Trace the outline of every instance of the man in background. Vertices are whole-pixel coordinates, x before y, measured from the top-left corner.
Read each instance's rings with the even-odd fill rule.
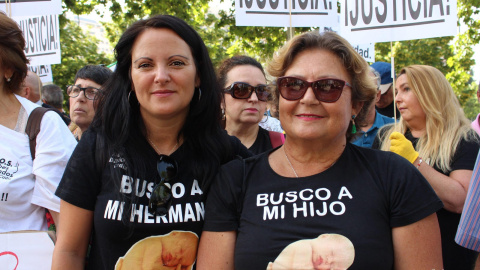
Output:
[[[64,97],[62,89],[58,86],[54,84],[49,84],[51,85],[47,85],[43,86],[42,91],[42,103],[43,101],[42,107],[49,108],[55,110],[61,117],[67,126],[69,125],[71,121],[69,117],[64,113],[63,108],[63,103]]]
[[[376,70],[371,67],[371,74],[372,78],[377,86],[377,94],[374,100],[365,103],[362,109],[367,111],[366,116],[366,126],[361,126],[356,138],[352,143],[358,146],[366,147],[367,148],[371,148],[375,138],[380,128],[383,126],[394,122],[394,118],[387,117],[379,113],[375,108],[375,104],[379,101],[381,97],[380,82],[381,81],[380,74]]]
[[[391,64],[383,62],[376,62],[371,65],[372,69],[373,68],[380,74],[381,78],[380,93],[381,91],[380,99],[377,101],[375,106],[377,111],[378,112],[383,115],[391,118],[395,118],[394,117],[395,108],[393,100],[393,94],[392,92],[396,89],[393,89],[393,79],[391,75]],[[400,114],[397,108],[396,111],[396,119],[400,119]]]
[[[40,79],[37,74],[29,70],[22,86],[24,86],[15,93],[19,95],[26,98],[32,102],[38,104],[38,105],[42,105],[40,91],[42,87],[42,83]]]

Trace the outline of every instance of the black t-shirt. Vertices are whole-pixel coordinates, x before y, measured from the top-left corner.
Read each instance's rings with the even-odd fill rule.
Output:
[[[269,262],[274,262],[285,247],[296,241],[316,238],[323,234],[341,234],[354,244],[354,262],[348,269],[392,269],[394,260],[393,255],[392,228],[415,223],[440,209],[443,205],[429,184],[413,165],[396,154],[354,146],[348,143],[340,158],[333,166],[321,173],[307,177],[291,178],[280,176],[272,170],[268,162],[269,151],[262,154],[245,160],[245,176],[242,160],[235,160],[223,166],[212,185],[207,201],[204,231],[237,231],[237,239],[235,249],[235,270],[267,269]]]
[[[442,208],[437,214],[441,231],[442,239],[442,249],[444,268],[446,270],[462,270],[473,269],[476,259],[478,253],[456,244],[454,240],[460,220],[461,214],[454,213]],[[459,170],[471,170],[473,171],[477,155],[479,151],[479,142],[462,140],[457,147],[450,165],[451,169],[450,171],[443,171],[435,165],[432,167],[437,171],[448,176],[452,171]],[[409,131],[405,135],[408,140],[410,140],[415,148],[418,141],[418,138],[413,137]]]
[[[271,142],[269,134],[269,132],[261,127],[259,127],[259,130],[255,141],[249,149],[248,150],[253,153],[252,154],[256,155],[264,152],[269,150],[273,148]]]
[[[161,255],[163,264],[174,263],[176,250],[180,248],[189,248],[191,257],[190,264],[195,261],[196,247],[202,229],[204,217],[204,203],[200,186],[200,181],[194,178],[191,168],[195,161],[190,158],[189,151],[182,145],[170,156],[177,161],[178,171],[176,179],[171,183],[173,196],[172,205],[168,214],[164,216],[153,216],[148,211],[148,204],[149,198],[155,184],[159,182],[156,164],[159,157],[145,139],[143,143],[148,151],[144,153],[144,161],[146,172],[146,179],[134,179],[127,174],[125,168],[126,164],[124,159],[117,155],[112,155],[106,163],[110,169],[105,169],[99,174],[95,160],[96,132],[90,131],[84,134],[67,165],[64,175],[56,193],[62,200],[74,205],[94,212],[94,221],[90,255],[86,269],[113,269],[120,257],[125,257],[122,262],[126,266],[136,255],[145,253],[143,260],[157,260]],[[233,149],[236,154],[246,157],[251,155],[238,139],[231,137]],[[133,191],[136,195],[136,200],[133,204],[131,215],[123,215],[125,201],[129,201]],[[184,243],[180,246],[165,246],[169,239],[177,243]],[[118,178],[113,179],[111,170],[120,172]],[[147,251],[158,250],[158,253],[147,255]],[[126,216],[126,220],[121,219]]]

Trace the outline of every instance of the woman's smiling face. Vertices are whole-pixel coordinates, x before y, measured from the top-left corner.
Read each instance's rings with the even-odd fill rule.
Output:
[[[141,114],[144,121],[149,121],[149,119],[162,119],[175,118],[186,119],[189,109],[190,102],[194,94],[195,88],[200,85],[193,56],[187,43],[177,35],[174,31],[164,28],[149,28],[139,35],[132,48],[132,54],[131,73],[133,88],[137,97],[140,107]]]

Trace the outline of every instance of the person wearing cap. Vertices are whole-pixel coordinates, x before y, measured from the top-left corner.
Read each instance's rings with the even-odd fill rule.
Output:
[[[357,137],[351,142],[356,145],[364,147],[371,148],[378,131],[383,126],[394,122],[394,119],[383,115],[378,112],[375,108],[375,103],[379,101],[381,95],[380,86],[381,80],[380,75],[374,68],[370,67],[371,74],[377,87],[377,93],[374,100],[365,103],[362,109],[366,111],[365,115],[365,124],[360,126],[360,130],[357,134]]]
[[[377,112],[385,116],[393,118],[395,117],[394,113],[395,109],[392,92],[393,86],[393,79],[391,75],[391,64],[384,62],[376,62],[371,65],[372,69],[373,68],[380,74],[381,78],[380,92],[381,92],[380,98],[375,105]],[[396,111],[396,119],[400,119],[400,114],[397,108]]]

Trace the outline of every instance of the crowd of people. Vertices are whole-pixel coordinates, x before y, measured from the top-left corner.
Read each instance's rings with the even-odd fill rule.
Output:
[[[69,98],[69,114],[63,110],[63,90],[55,85],[43,85],[37,75],[27,69],[28,60],[24,53],[25,41],[17,24],[0,11],[0,194],[0,233],[47,230],[47,218],[52,217],[57,235],[51,269],[392,269],[474,269],[480,248],[480,194],[478,117],[472,124],[465,116],[458,100],[444,75],[435,67],[413,64],[393,73],[389,63],[379,62],[369,65],[344,38],[333,32],[306,32],[293,37],[269,59],[265,70],[253,56],[239,55],[226,59],[215,69],[202,38],[190,25],[175,16],[157,15],[137,21],[125,30],[115,47],[116,67],[114,71],[100,65],[88,65],[80,69],[65,90]],[[29,129],[42,106],[37,134],[32,136]]]

